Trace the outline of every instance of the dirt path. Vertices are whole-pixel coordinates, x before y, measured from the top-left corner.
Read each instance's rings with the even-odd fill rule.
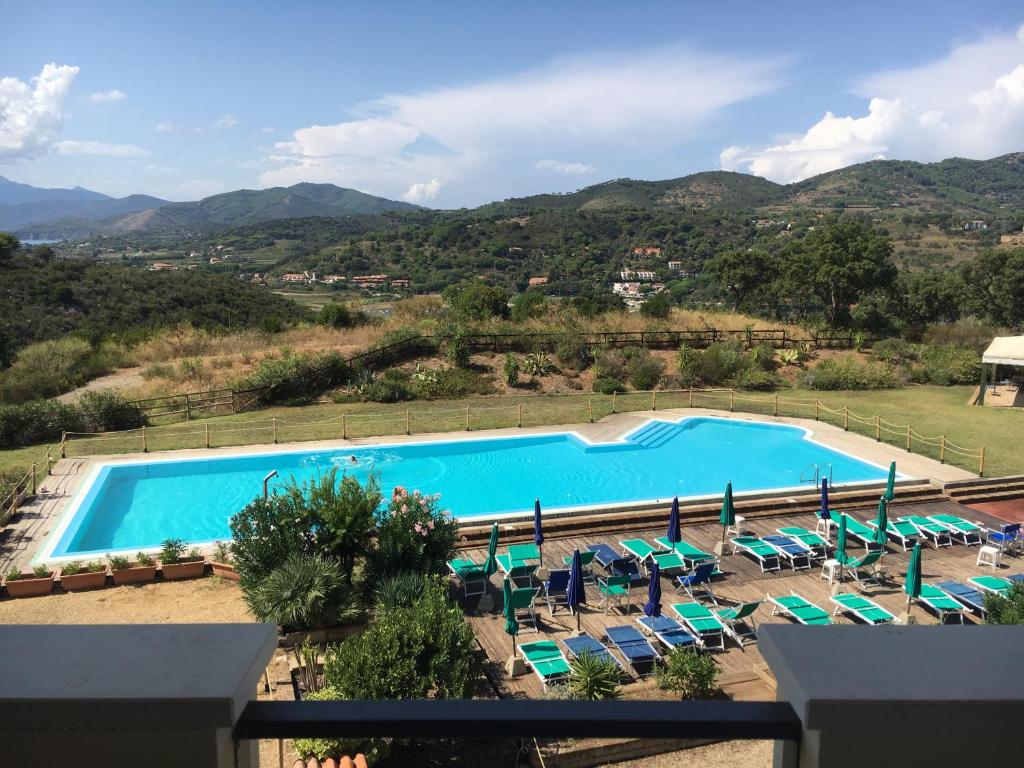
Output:
[[[144,381],[141,367],[118,370],[114,373],[99,377],[74,390],[63,394],[57,397],[58,401],[67,403],[75,400],[86,392],[97,392],[109,390],[123,390],[141,386]]]

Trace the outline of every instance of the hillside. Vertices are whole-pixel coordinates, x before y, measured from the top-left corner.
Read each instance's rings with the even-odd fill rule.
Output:
[[[100,221],[133,214],[147,210],[154,210],[168,203],[164,200],[146,195],[132,195],[121,199],[102,197],[95,199],[69,200],[45,200],[0,206],[0,230],[13,230],[26,237],[58,237],[75,236],[95,229]]]
[[[42,188],[12,181],[0,175],[0,206],[49,201],[73,201],[77,202],[95,200],[110,200],[109,196],[79,187],[69,189],[59,188]]]

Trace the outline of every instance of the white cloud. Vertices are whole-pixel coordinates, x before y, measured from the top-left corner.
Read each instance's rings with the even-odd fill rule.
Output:
[[[733,146],[723,149],[719,160],[723,169],[746,171],[782,182],[790,182],[855,163],[886,157],[924,161],[932,161],[953,156],[987,158],[1022,149],[1021,138],[1024,134],[1024,26],[1016,32],[990,36],[954,47],[947,57],[916,68],[877,73],[856,84],[856,93],[869,98],[867,113],[860,116],[837,116],[829,112],[800,136],[784,142],[757,148]]]
[[[155,131],[162,133],[172,132],[175,130],[175,126],[170,122],[165,121],[158,123],[155,127]]]
[[[0,159],[7,158],[31,157],[47,150],[55,138],[62,124],[64,100],[76,75],[80,72],[78,67],[52,63],[44,66],[39,74],[26,83],[14,77],[0,78]]]
[[[215,121],[212,126],[222,128],[231,128],[238,124],[238,120],[234,115],[229,113],[224,115]]]
[[[491,184],[495,178],[529,166],[542,150],[549,157],[580,150],[581,143],[604,146],[618,152],[675,146],[726,106],[779,87],[787,61],[715,54],[674,46],[607,55],[566,58],[521,75],[424,92],[392,94],[362,106],[350,120],[333,125],[314,125],[295,131],[291,141],[277,143],[271,160],[278,165],[259,176],[263,186],[288,185],[301,181],[326,181],[395,196],[417,194],[423,179],[444,179],[444,192],[474,183]],[[547,169],[576,175],[594,170],[580,162],[543,166]]]
[[[89,97],[90,102],[94,104],[100,104],[120,101],[126,98],[128,95],[116,88],[111,90],[92,93]]]
[[[410,203],[421,204],[434,199],[440,194],[443,184],[440,179],[436,177],[427,182],[413,183],[406,192],[402,195],[402,199]]]
[[[568,162],[556,160],[539,160],[533,166],[540,170],[549,170],[568,175],[582,175],[592,173],[597,169],[592,165],[586,164],[579,162]]]
[[[72,155],[92,155],[114,157],[135,157],[149,154],[143,148],[130,144],[116,144],[93,141],[66,140],[58,142],[54,145],[59,154]]]

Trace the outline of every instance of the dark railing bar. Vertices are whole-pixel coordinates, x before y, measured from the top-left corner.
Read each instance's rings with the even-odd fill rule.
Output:
[[[234,729],[235,739],[328,738],[369,737],[423,738],[568,737],[749,739],[799,741],[802,725],[791,705],[785,702],[741,702],[722,700],[684,701],[594,701],[508,700],[419,700],[284,702],[249,702]]]

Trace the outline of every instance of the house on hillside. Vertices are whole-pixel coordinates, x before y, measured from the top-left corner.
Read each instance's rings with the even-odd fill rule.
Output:
[[[309,281],[309,277],[307,273],[285,273],[280,278],[282,282],[295,284],[298,283],[305,283]]]
[[[641,293],[641,284],[638,282],[615,282],[612,289],[614,294],[623,297],[638,297]]]
[[[359,287],[368,290],[387,286],[389,279],[389,275],[385,274],[376,274],[372,275],[354,276],[349,283],[355,287]]]
[[[333,284],[341,282],[344,282],[348,279],[344,276],[338,275],[327,275],[322,278],[322,282],[326,284]]]
[[[164,262],[154,262],[149,267],[150,271],[157,271],[174,270],[177,268],[172,264]]]
[[[637,246],[633,248],[632,252],[634,256],[648,257],[655,256],[660,256],[663,248],[655,246]]]
[[[680,260],[670,260],[667,265],[670,270],[675,271],[681,271],[683,268],[683,262]]]
[[[392,279],[390,282],[391,287],[396,289],[409,290],[411,287],[411,279]]]
[[[972,220],[974,221],[964,222],[962,226],[964,231],[983,231],[987,229],[987,223],[983,220]]]
[[[545,276],[537,276],[535,277],[530,277],[528,283],[529,287],[537,287],[545,285],[549,283],[549,278]]]
[[[644,281],[648,282],[656,279],[656,273],[651,270],[625,268],[620,273],[620,278],[624,281]]]

